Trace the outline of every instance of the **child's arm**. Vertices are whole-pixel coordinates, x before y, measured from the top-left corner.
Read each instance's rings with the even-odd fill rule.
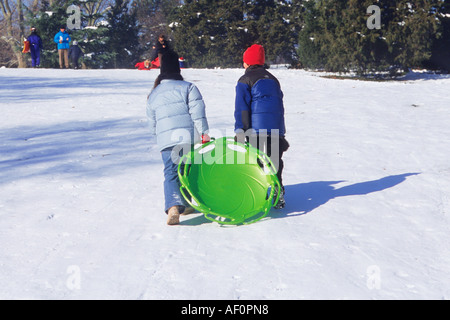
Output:
[[[251,128],[251,107],[252,99],[251,90],[250,86],[239,81],[236,87],[235,112],[235,131],[239,130],[240,132],[241,130],[245,131]]]
[[[189,95],[188,102],[189,112],[195,128],[200,135],[207,134],[209,130],[209,128],[206,116],[205,106],[202,95],[198,89],[194,84],[189,87]]]
[[[156,134],[156,116],[154,110],[151,108],[150,103],[150,96],[147,101],[147,106],[146,111],[148,119],[148,122],[151,134],[154,135]]]

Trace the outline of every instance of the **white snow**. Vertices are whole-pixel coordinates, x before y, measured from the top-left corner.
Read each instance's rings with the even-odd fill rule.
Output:
[[[326,79],[305,71],[276,69],[271,71],[280,79],[285,96],[287,136],[292,148],[285,154],[286,209],[271,212],[267,219],[248,226],[224,227],[206,220],[201,214],[183,217],[181,225],[168,227],[163,209],[163,166],[154,138],[149,134],[145,112],[146,98],[159,71],[103,70],[0,69],[0,299],[363,299],[450,299],[450,118],[449,77],[413,72],[401,81],[377,82]],[[206,101],[208,120],[217,137],[233,128],[235,85],[243,70],[186,70],[182,74],[198,86]]]

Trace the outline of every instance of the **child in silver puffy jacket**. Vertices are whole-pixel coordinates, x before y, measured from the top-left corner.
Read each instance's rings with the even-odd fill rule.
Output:
[[[164,165],[164,183],[165,211],[168,216],[167,224],[172,225],[179,224],[180,214],[187,214],[192,213],[193,209],[189,207],[180,192],[180,184],[177,172],[178,163],[180,158],[186,150],[190,150],[190,146],[199,141],[206,142],[210,140],[207,134],[209,129],[205,111],[205,105],[201,93],[195,85],[184,80],[181,73],[177,54],[171,50],[162,54],[161,61],[160,74],[156,80],[154,87],[147,100],[147,114],[151,132],[156,135],[157,141],[162,157]]]

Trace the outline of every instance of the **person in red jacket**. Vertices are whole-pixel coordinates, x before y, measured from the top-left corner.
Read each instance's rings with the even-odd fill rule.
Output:
[[[151,62],[148,59],[142,62],[138,62],[135,66],[135,68],[138,68],[138,70],[145,70],[156,69],[160,67],[160,64],[159,59],[157,56],[156,59]]]
[[[138,68],[138,70],[149,70],[151,68],[151,64],[149,60],[146,60],[142,62],[138,62],[135,66],[135,68]]]

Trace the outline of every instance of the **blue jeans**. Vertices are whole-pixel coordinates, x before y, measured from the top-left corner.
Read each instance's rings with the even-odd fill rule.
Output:
[[[168,148],[161,151],[162,158],[164,165],[164,188],[165,206],[165,210],[167,214],[169,208],[173,206],[182,206],[181,211],[184,211],[184,207],[188,205],[181,193],[180,188],[180,183],[177,171],[178,167],[178,163],[177,159],[172,160],[172,156],[173,146],[172,148]],[[176,158],[179,158],[177,154]]]

